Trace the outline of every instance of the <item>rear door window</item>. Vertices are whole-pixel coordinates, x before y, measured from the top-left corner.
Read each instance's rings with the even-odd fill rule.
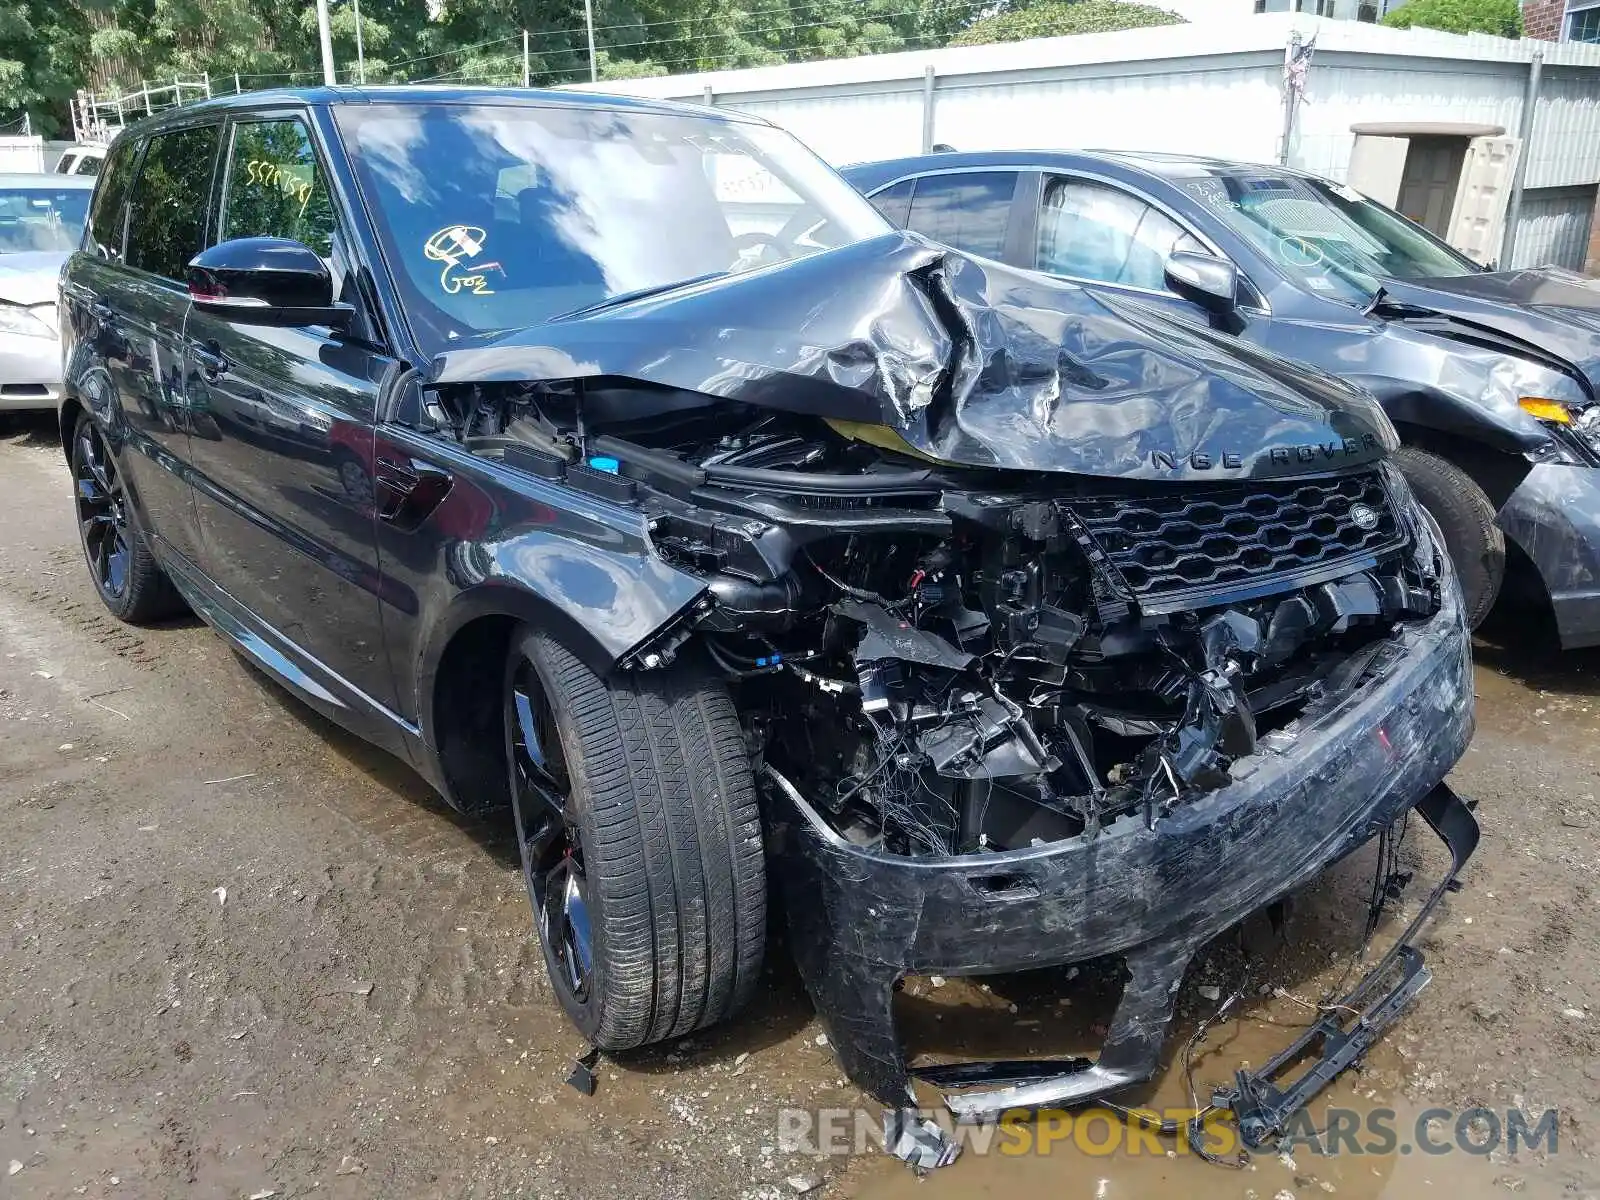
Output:
[[[188,261],[204,247],[206,217],[221,131],[220,125],[207,125],[154,135],[150,140],[131,200],[127,256],[128,265],[174,281],[183,281]]]
[[[305,244],[325,258],[330,256],[335,223],[328,188],[306,125],[297,118],[236,123],[227,168],[221,240],[258,236],[285,238]]]
[[[995,259],[1002,258],[1018,173],[1013,171],[993,172],[958,172],[920,177],[916,180],[906,223],[908,227],[932,239],[968,253]]]

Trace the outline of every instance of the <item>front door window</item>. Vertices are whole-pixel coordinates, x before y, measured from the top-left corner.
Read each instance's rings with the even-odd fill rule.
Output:
[[[328,190],[305,125],[297,119],[287,119],[236,124],[229,159],[222,226],[223,240],[264,235],[303,243],[325,258],[330,256],[334,225],[333,212]]]
[[[1205,253],[1205,248],[1164,213],[1125,191],[1095,182],[1054,177],[1048,181],[1038,222],[1037,269],[1053,274],[1156,291],[1165,290],[1164,269],[1167,258],[1176,250]]]

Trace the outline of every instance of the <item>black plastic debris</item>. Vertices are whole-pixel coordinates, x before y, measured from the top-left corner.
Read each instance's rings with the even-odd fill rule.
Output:
[[[599,1061],[600,1051],[592,1046],[587,1052],[576,1059],[566,1080],[566,1084],[586,1096],[592,1096],[596,1089],[596,1076],[593,1070]]]

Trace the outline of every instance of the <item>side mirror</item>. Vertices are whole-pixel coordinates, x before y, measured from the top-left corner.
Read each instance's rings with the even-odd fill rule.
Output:
[[[1236,267],[1227,260],[1209,255],[1185,251],[1176,251],[1166,260],[1164,274],[1167,285],[1180,296],[1198,305],[1213,315],[1224,315],[1233,311],[1237,306],[1239,275]]]
[[[333,279],[324,261],[311,248],[289,239],[253,237],[228,240],[203,251],[190,261],[187,272],[189,296],[197,308],[230,321],[246,324],[285,326],[342,326],[354,312],[350,305],[333,303]]]

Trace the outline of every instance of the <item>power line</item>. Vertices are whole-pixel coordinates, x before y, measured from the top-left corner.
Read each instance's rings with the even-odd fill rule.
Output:
[[[627,49],[672,42],[700,42],[725,39],[732,37],[751,38],[784,31],[814,28],[835,27],[841,22],[829,20],[770,27],[762,29],[736,29],[730,32],[686,36],[682,38],[662,39],[628,43],[610,43],[600,48],[607,50]],[[908,16],[920,15],[920,9],[877,14],[875,20],[882,22]],[[951,6],[969,9],[987,7],[993,0],[962,0],[959,4]]]
[[[736,61],[757,51],[786,56],[824,48],[806,45],[769,46],[754,39],[816,28],[834,28],[848,20],[863,24],[892,22],[901,18],[947,16],[992,6],[994,0],[947,0],[941,3],[870,13],[842,12],[834,19],[749,28],[734,27],[730,30],[598,45],[597,49],[608,52],[721,41],[734,38],[752,41],[749,49],[710,55],[686,55],[668,59],[644,58],[654,66],[667,67]],[[390,62],[380,60],[386,73],[446,58],[470,55],[483,49],[519,40],[521,33]],[[726,18],[727,14],[711,13],[693,17],[595,26],[596,33],[604,30],[637,29],[668,25],[685,26]],[[489,77],[476,65],[459,65],[449,70],[409,81],[420,84],[457,80],[469,76]],[[238,73],[241,80],[316,78],[319,73],[311,70],[272,73]],[[503,58],[512,82],[520,82],[521,53],[485,56],[487,62]],[[790,14],[828,7],[838,0],[813,0],[786,8]],[[585,25],[558,29],[533,31],[536,37],[586,33]],[[909,34],[903,37],[910,44],[936,35]],[[573,67],[573,74],[587,74],[587,68]],[[571,46],[566,53],[582,53],[582,47]]]
[[[684,42],[709,42],[733,38],[754,39],[803,29],[836,27],[840,22],[829,20],[698,35],[677,38],[606,44],[597,48],[608,52]],[[725,61],[743,58],[748,51],[711,55],[685,56],[669,59],[646,59],[658,66]],[[873,20],[883,22],[905,17],[922,15],[926,9],[920,8],[873,13]],[[989,6],[993,0],[957,0],[942,7],[948,12],[955,9],[970,10]],[[773,47],[757,43],[752,48],[782,55],[814,48],[809,46]],[[467,71],[463,66],[453,70],[411,81],[422,83],[456,77]],[[507,55],[508,60],[520,61],[520,55]],[[391,69],[405,64],[385,64]],[[573,47],[571,52],[578,53],[580,48]],[[462,54],[474,48],[463,48]]]
[[[291,79],[303,76],[319,76],[319,72],[312,70],[301,70],[278,73],[235,73],[240,80],[261,79]],[[228,72],[218,72],[216,77],[220,80],[227,77]]]
[[[862,14],[848,10],[841,12],[837,20],[768,27],[758,32],[770,32],[776,29],[821,27],[851,20],[866,22],[886,20],[909,16],[944,14],[954,10],[968,10],[992,5],[995,0],[942,0],[938,3],[905,10]],[[667,25],[686,26],[727,18],[727,13],[705,13],[700,15],[680,18],[665,18],[652,21],[623,22],[594,26],[594,32],[641,29]],[[708,40],[725,35],[713,34],[684,34],[679,36],[596,46],[600,49],[627,48],[654,44],[663,41]],[[401,61],[396,66],[425,61],[519,38],[520,33],[480,43],[477,47],[461,47]],[[530,29],[529,34],[536,38],[567,34],[585,34],[589,27],[580,25],[550,29]],[[838,0],[810,0],[806,3],[789,6],[786,11],[791,15],[838,4]]]
[[[410,65],[452,55],[469,53],[482,48],[507,42],[520,40],[521,32],[509,36],[493,39],[472,45],[444,50],[431,54],[384,64],[390,69]]]
[[[693,16],[674,18],[664,18],[651,21],[633,21],[593,26],[596,33],[610,30],[648,28],[666,25],[686,25],[727,18],[730,14],[717,12],[709,12]],[[808,0],[807,3],[786,6],[786,11],[790,14],[838,4],[840,0]],[[936,12],[954,8],[975,7],[971,4],[940,2],[917,8],[916,12]],[[587,26],[529,32],[545,33],[586,32]],[[857,16],[846,5],[840,19]],[[873,14],[859,19],[873,19],[885,14]],[[983,5],[993,4],[994,0],[981,0]],[[903,12],[892,15],[908,15]]]

